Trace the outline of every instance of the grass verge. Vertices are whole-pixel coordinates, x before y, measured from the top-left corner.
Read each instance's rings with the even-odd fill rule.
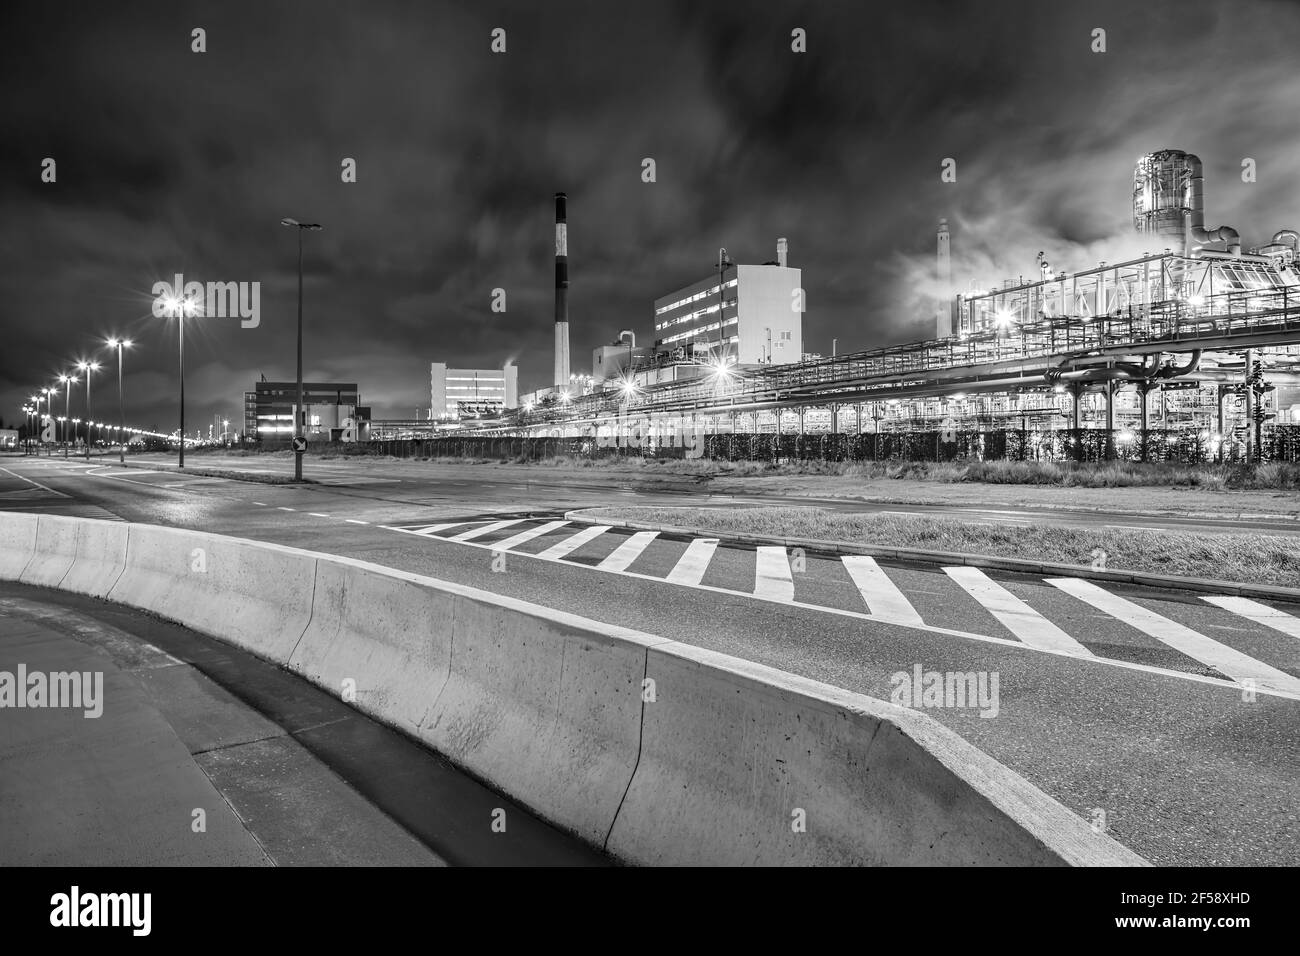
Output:
[[[636,507],[592,509],[583,513],[592,517],[686,527],[725,534],[787,536],[1033,560],[1092,567],[1098,550],[1105,553],[1105,568],[1246,583],[1300,587],[1300,553],[1293,538],[1252,534],[1201,534],[1180,531],[1096,529],[1044,526],[1016,526],[977,524],[953,519],[891,515],[839,513],[801,507],[717,508],[664,508]]]

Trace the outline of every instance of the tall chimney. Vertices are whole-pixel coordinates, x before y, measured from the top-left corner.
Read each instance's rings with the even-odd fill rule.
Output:
[[[780,267],[787,267],[788,247],[788,242],[786,238],[779,238],[777,241],[777,262]]]
[[[941,218],[939,222],[937,237],[937,265],[936,278],[942,290],[942,298],[936,309],[936,338],[942,339],[952,336],[952,281],[950,251],[950,234],[946,218]]]
[[[555,307],[554,386],[559,389],[568,388],[570,379],[570,361],[568,319],[568,286],[567,221],[566,193],[555,193]]]

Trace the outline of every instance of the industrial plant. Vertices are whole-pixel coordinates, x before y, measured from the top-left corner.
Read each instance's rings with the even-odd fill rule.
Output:
[[[1198,156],[1172,148],[1141,156],[1133,173],[1132,225],[1157,251],[1076,271],[1059,271],[1040,253],[1035,277],[960,292],[952,288],[951,235],[946,219],[939,222],[935,276],[952,294],[936,307],[934,339],[824,357],[803,352],[804,291],[785,239],[778,240],[776,260],[751,266],[736,264],[720,249],[717,272],[654,301],[653,347],[636,349],[633,329],[596,351],[590,377],[570,370],[566,198],[556,195],[555,377],[553,387],[522,397],[518,408],[460,430],[460,435],[592,437],[638,416],[687,420],[715,440],[711,455],[744,455],[742,436],[836,436],[839,457],[1215,460],[1295,460],[1300,457],[1300,232],[1284,228],[1245,249],[1237,228],[1206,225],[1204,168]]]

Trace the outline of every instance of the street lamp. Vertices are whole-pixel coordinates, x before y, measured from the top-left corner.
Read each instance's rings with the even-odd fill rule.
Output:
[[[117,353],[119,378],[119,431],[123,434],[119,436],[121,440],[120,449],[120,463],[124,464],[125,440],[124,435],[125,429],[123,407],[123,349],[131,347],[131,341],[122,339],[110,338],[106,342],[110,349],[115,349]]]
[[[58,377],[60,382],[65,384],[65,415],[59,420],[65,423],[63,431],[65,459],[68,457],[68,426],[70,418],[70,386],[78,380],[70,375],[63,374]]]
[[[85,373],[86,379],[86,412],[87,426],[86,449],[86,461],[90,460],[91,425],[90,418],[91,414],[90,395],[91,373],[100,369],[100,364],[84,360],[78,363],[77,367]]]
[[[302,308],[303,304],[303,247],[302,234],[304,230],[321,231],[323,227],[319,224],[304,223],[288,217],[281,219],[281,225],[298,229],[298,304],[297,327],[297,390],[295,416],[295,481],[302,481],[302,462],[305,445],[304,429],[305,417],[302,358],[303,330]]]
[[[179,406],[179,450],[178,467],[184,468],[185,416],[184,391],[184,319],[198,313],[198,306],[192,297],[177,298],[169,295],[163,300],[164,313],[178,319]]]

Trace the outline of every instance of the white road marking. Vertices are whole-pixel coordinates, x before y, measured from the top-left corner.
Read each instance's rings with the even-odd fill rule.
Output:
[[[567,520],[557,520],[548,522],[537,527],[523,531],[511,537],[496,543],[494,546],[496,550],[503,551],[510,550],[536,538],[569,524]]]
[[[278,506],[276,510],[280,510],[290,512],[296,511],[296,509],[290,507]]]
[[[686,584],[700,584],[719,543],[719,539],[698,538],[693,539],[666,579],[669,583]]]
[[[945,635],[1030,653],[1051,655],[1071,660],[1083,666],[1095,664],[1117,669],[1160,676],[1188,683],[1194,683],[1223,690],[1239,698],[1242,685],[1226,679],[1146,664],[1097,656],[1082,658],[1047,649],[1030,648],[1021,641],[920,623],[892,621],[873,614],[795,601],[790,604],[794,608],[872,623],[880,623],[906,627],[927,633]],[[746,592],[704,584],[684,584],[679,586],[732,598],[759,599]],[[664,583],[664,578],[623,569],[602,563],[596,569],[644,581],[650,585]],[[1300,701],[1300,694],[1258,686],[1258,694]],[[466,546],[492,551],[493,544],[464,542]],[[526,552],[515,552],[521,557],[535,560],[540,557]],[[383,529],[404,533],[411,533],[405,529],[380,525]],[[658,532],[637,532],[653,539]],[[583,567],[570,562],[570,567]]]
[[[307,513],[311,516],[319,517],[324,518],[329,518],[330,516],[329,514],[319,513]]]
[[[988,577],[977,567],[943,567],[944,572],[961,587],[1008,630],[1029,646],[1054,650],[1080,656],[1092,656],[1092,652],[1012,593]]]
[[[1258,686],[1290,694],[1300,694],[1300,679],[1292,676],[1207,637],[1138,604],[1113,594],[1088,581],[1074,578],[1049,578],[1047,582],[1121,621],[1127,623],[1185,655],[1220,672],[1239,682],[1249,680]]]
[[[753,591],[754,596],[774,601],[789,602],[794,601],[794,587],[791,569],[785,546],[759,546],[756,552],[755,584]]]
[[[28,483],[54,496],[64,498],[69,497],[68,495],[54,490],[40,483],[16,473],[7,468],[0,468],[12,476]]]
[[[267,506],[266,504],[261,502],[254,501],[251,503],[257,506],[265,507]]]
[[[631,536],[597,566],[601,571],[624,572],[641,554],[645,549],[659,534],[655,531],[640,531]]]
[[[493,522],[481,527],[467,531],[449,538],[449,540],[460,542],[469,541],[475,538],[521,523],[528,519],[518,518]]]
[[[346,522],[361,525],[366,525],[370,523],[362,520],[354,519],[345,519]]]
[[[1203,600],[1257,623],[1289,635],[1300,639],[1300,619],[1259,602],[1242,597],[1232,596],[1206,596]]]
[[[889,578],[871,556],[847,555],[840,559],[858,589],[872,616],[876,618],[896,623],[911,625],[920,625],[924,623],[921,617],[902,592]]]
[[[593,540],[609,530],[610,526],[597,526],[588,527],[545,550],[539,553],[538,557],[554,560],[558,560],[566,556],[583,545]]]

